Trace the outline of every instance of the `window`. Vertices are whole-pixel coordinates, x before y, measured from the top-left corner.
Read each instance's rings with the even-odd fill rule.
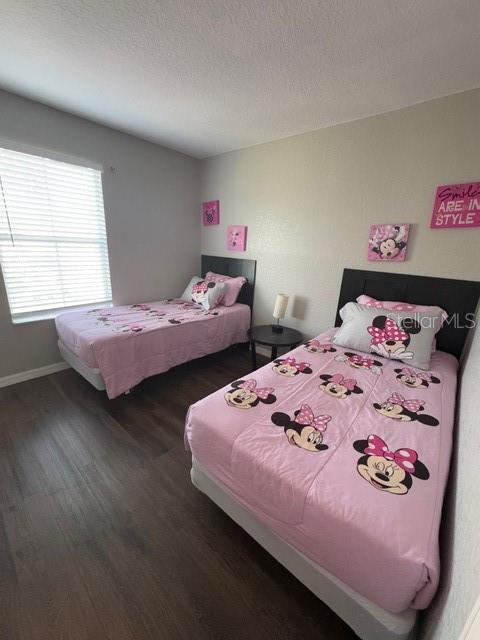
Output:
[[[111,290],[101,177],[99,170],[0,148],[0,257],[13,323],[37,318],[54,316],[57,310],[96,303],[108,304],[111,299]]]

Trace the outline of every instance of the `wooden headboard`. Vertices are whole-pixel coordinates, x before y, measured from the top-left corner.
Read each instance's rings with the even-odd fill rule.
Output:
[[[339,311],[348,301],[354,301],[360,295],[365,294],[380,300],[402,301],[422,305],[435,305],[445,309],[449,317],[437,335],[437,348],[459,358],[475,314],[480,296],[480,282],[382,272],[350,269],[344,269],[335,322],[335,326],[341,326]]]
[[[203,278],[209,270],[219,274],[227,275],[233,277],[241,276],[245,277],[247,281],[243,286],[238,297],[237,302],[247,304],[252,310],[253,304],[256,273],[256,260],[202,255],[201,258],[201,274]]]

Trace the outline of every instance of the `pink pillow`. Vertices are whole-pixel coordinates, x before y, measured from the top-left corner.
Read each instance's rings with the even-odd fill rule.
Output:
[[[216,282],[225,283],[225,289],[223,297],[219,304],[226,306],[232,306],[236,301],[243,285],[246,281],[246,278],[242,277],[232,277],[208,271],[204,280]]]
[[[431,312],[436,315],[441,315],[443,323],[449,315],[443,309],[437,306],[433,306],[417,305],[409,303],[397,301],[380,301],[367,295],[362,295],[356,298],[356,302],[360,304],[375,308],[399,311],[408,311]]]

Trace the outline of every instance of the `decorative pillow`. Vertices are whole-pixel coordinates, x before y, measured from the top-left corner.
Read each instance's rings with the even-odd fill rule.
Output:
[[[410,311],[429,312],[442,317],[442,323],[448,316],[445,310],[437,306],[416,305],[409,303],[397,301],[381,301],[366,295],[362,295],[356,298],[357,303],[378,309],[384,309],[398,311]]]
[[[334,344],[369,353],[373,353],[386,358],[399,360],[424,370],[429,370],[433,342],[435,335],[441,327],[442,321],[442,313],[437,314],[417,311],[398,311],[378,309],[352,302],[348,302],[339,312],[343,323],[332,340]]]
[[[232,277],[208,271],[205,277],[206,280],[225,284],[226,286],[224,296],[220,303],[226,306],[230,306],[235,303],[242,287],[246,283],[246,278],[242,277]]]
[[[182,295],[181,299],[188,301],[192,301],[202,305],[207,310],[213,309],[219,304],[225,293],[225,283],[210,282],[197,276],[193,276]]]

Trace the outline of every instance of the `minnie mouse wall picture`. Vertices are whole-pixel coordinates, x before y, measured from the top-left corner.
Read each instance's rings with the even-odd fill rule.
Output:
[[[230,225],[227,229],[227,250],[232,251],[245,251],[246,249],[247,227],[240,225]]]
[[[384,224],[380,225],[371,225],[370,229],[368,247],[368,261],[404,261],[406,257],[406,251],[408,240],[409,230],[410,224]]]
[[[202,207],[202,215],[204,227],[205,226],[219,225],[219,214],[220,208],[218,199],[213,201],[203,202]]]

